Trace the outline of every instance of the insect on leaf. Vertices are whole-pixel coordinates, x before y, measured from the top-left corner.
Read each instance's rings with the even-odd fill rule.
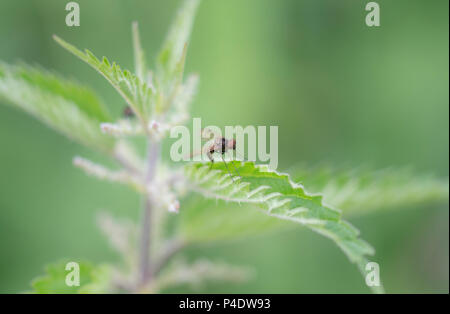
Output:
[[[320,195],[313,195],[306,192],[303,186],[293,182],[288,175],[269,170],[265,165],[256,165],[252,162],[240,162],[234,161],[240,176],[236,176],[232,182],[224,162],[216,162],[211,169],[209,164],[199,163],[194,163],[186,166],[186,175],[190,183],[192,190],[206,197],[220,199],[231,202],[248,203],[256,205],[262,208],[264,213],[271,217],[300,224],[333,240],[344,252],[351,262],[356,264],[362,273],[365,274],[364,269],[368,261],[366,255],[374,255],[374,249],[366,242],[359,238],[359,231],[341,218],[341,212],[324,204]],[[382,287],[373,287],[375,292],[382,292]]]

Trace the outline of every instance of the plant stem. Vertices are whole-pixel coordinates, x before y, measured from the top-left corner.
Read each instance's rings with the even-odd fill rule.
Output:
[[[162,268],[166,265],[169,260],[181,250],[187,246],[187,242],[180,240],[172,240],[165,246],[165,250],[160,258],[154,265],[153,271],[152,275],[157,275]]]
[[[140,285],[143,286],[152,280],[152,268],[150,254],[152,224],[152,210],[155,204],[147,192],[144,199],[144,206],[142,218],[140,248],[140,256],[139,275]],[[146,168],[145,183],[148,187],[152,182],[156,172],[156,166],[159,156],[160,147],[158,142],[154,142],[149,139],[148,142],[147,169]]]

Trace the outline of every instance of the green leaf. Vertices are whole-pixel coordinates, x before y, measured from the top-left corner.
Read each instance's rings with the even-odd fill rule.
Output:
[[[191,75],[187,78],[185,83],[180,83],[174,96],[171,109],[168,113],[168,120],[171,125],[179,125],[184,123],[189,117],[189,106],[193,99],[197,91],[198,81],[198,75]]]
[[[448,179],[439,179],[431,175],[418,174],[409,168],[396,169],[392,168],[376,171],[361,168],[357,169],[335,168],[328,166],[320,166],[314,167],[298,166],[292,171],[294,180],[307,186],[310,192],[323,194],[325,202],[343,210],[345,214],[361,214],[372,211],[402,208],[409,206],[431,202],[439,202],[448,201],[449,195],[449,184]]]
[[[6,99],[6,102],[14,105],[39,119],[48,125],[72,139],[94,148],[110,152],[114,144],[114,140],[102,134],[100,128],[100,123],[111,120],[108,111],[95,93],[89,89],[75,82],[62,78],[57,75],[36,67],[21,65],[14,66],[0,63],[0,98]]]
[[[189,243],[195,243],[228,240],[240,237],[254,236],[263,233],[287,227],[290,223],[280,220],[274,219],[257,211],[251,209],[251,205],[243,203],[239,204],[235,203],[217,202],[210,199],[206,199],[195,194],[192,194],[181,202],[182,206],[179,214],[176,218],[177,226],[177,231],[181,237]]]
[[[185,0],[176,17],[171,26],[171,28],[159,54],[157,58],[157,62],[160,78],[163,84],[166,84],[170,81],[181,76],[183,71],[186,51],[185,47],[190,36],[197,8],[199,4],[199,0]]]
[[[109,265],[104,264],[98,266],[93,269],[90,274],[91,278],[91,281],[79,287],[78,293],[83,294],[94,294],[111,293],[113,292],[112,285],[112,280],[113,268]]]
[[[240,177],[234,175],[234,182],[230,177],[228,170],[223,162],[217,162],[212,167],[203,163],[194,163],[186,166],[186,174],[192,189],[206,197],[220,199],[231,202],[255,204],[263,208],[263,212],[268,216],[301,224],[333,240],[344,252],[352,263],[356,264],[362,273],[365,274],[364,269],[368,261],[366,255],[374,255],[374,249],[366,242],[360,239],[358,230],[342,219],[340,211],[325,205],[322,201],[322,196],[310,194],[305,191],[304,187],[293,182],[288,175],[269,170],[267,166],[263,165],[258,166],[251,162],[234,162]],[[373,289],[377,292],[382,292],[382,287]],[[238,221],[240,217],[236,216],[234,220]]]
[[[141,80],[138,76],[134,75],[127,70],[123,70],[115,62],[111,64],[107,58],[103,57],[101,61],[91,52],[89,50],[81,51],[74,46],[66,42],[54,34],[53,39],[64,48],[91,66],[105,78],[116,90],[124,99],[131,108],[142,123],[144,127],[146,127],[150,117],[154,91],[145,81]]]
[[[66,277],[70,272],[70,270],[66,270],[66,265],[70,260],[65,260],[51,264],[46,267],[46,274],[33,280],[31,285],[34,293],[43,294],[63,294],[86,293],[104,293],[108,291],[109,282],[111,277],[110,274],[110,268],[105,265],[99,267],[95,267],[90,263],[85,261],[79,262],[80,278],[80,286],[68,286],[66,283]]]
[[[147,71],[146,66],[145,55],[141,45],[139,31],[137,22],[133,22],[132,26],[133,48],[134,53],[135,69],[136,74],[141,80],[145,81],[145,79]]]
[[[159,291],[181,286],[187,286],[193,289],[198,289],[212,283],[217,284],[218,282],[239,284],[250,280],[254,275],[253,270],[246,267],[233,266],[223,262],[215,262],[205,259],[200,259],[189,264],[182,260],[176,260],[156,279],[153,290]]]

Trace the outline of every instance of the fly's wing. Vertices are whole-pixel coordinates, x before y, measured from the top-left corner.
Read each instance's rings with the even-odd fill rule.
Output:
[[[234,155],[237,157],[236,160],[244,161],[248,161],[246,158],[235,150],[233,150]]]
[[[201,150],[198,150],[194,151],[185,157],[185,159],[193,159],[194,157],[201,156],[207,156],[208,153],[211,147],[213,147],[214,140],[211,140],[209,141],[203,145]]]
[[[201,132],[201,136],[203,140],[211,140],[215,138],[221,137],[221,134],[217,134],[216,132],[209,128],[203,128]]]
[[[205,128],[201,130],[201,139],[204,143],[201,150],[197,150],[189,154],[184,156],[184,159],[191,159],[198,156],[206,156],[209,152],[210,148],[214,148],[214,151],[216,146],[215,142],[217,137],[215,132],[211,129],[209,128]]]
[[[227,159],[231,160],[242,161],[249,161],[244,156],[237,152],[237,150],[229,149],[227,149],[226,153]]]

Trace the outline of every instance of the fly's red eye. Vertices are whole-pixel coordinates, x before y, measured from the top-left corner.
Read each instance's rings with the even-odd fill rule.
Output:
[[[231,149],[235,150],[236,148],[236,141],[235,139],[231,139],[230,141],[229,139],[228,147]]]

